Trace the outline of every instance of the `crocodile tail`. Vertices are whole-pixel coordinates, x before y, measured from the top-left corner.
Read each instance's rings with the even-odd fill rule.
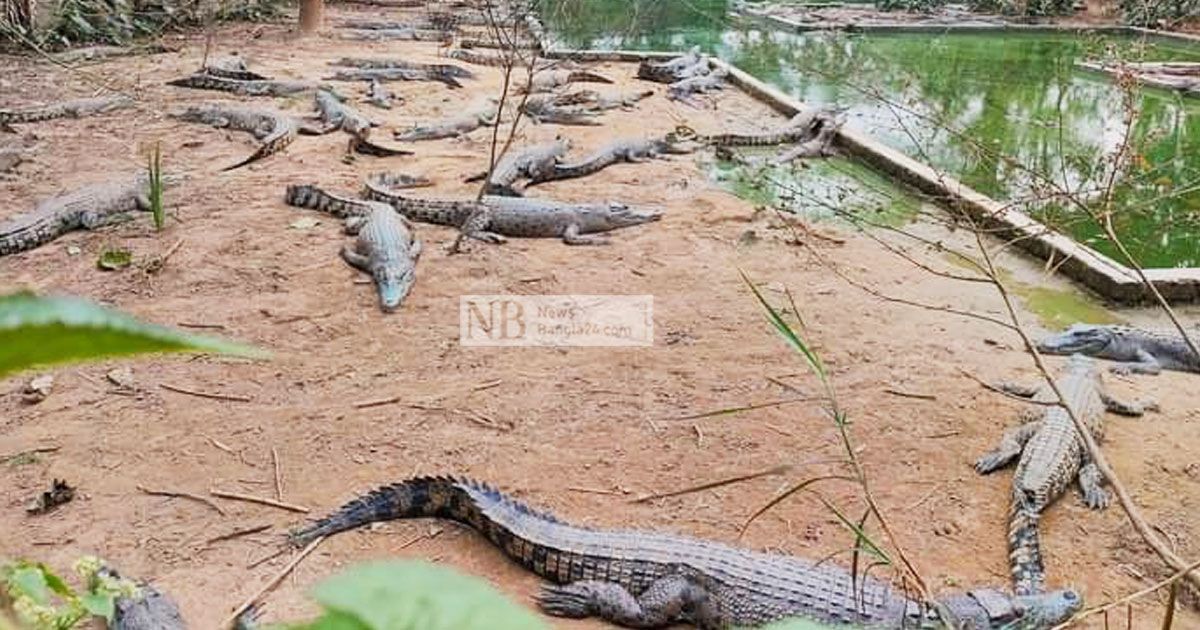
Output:
[[[297,546],[306,544],[319,537],[330,535],[372,523],[400,519],[427,518],[441,518],[462,523],[476,529],[508,554],[513,543],[513,531],[504,525],[514,515],[552,522],[557,522],[553,517],[533,510],[483,483],[449,477],[432,477],[420,477],[381,487],[344,505],[332,514],[290,533],[289,540]]]
[[[1043,592],[1045,580],[1044,567],[1040,547],[1038,528],[1039,512],[1020,490],[1015,489],[1010,511],[1008,544],[1011,574],[1013,579],[1015,594],[1020,595],[1031,595]]]
[[[266,138],[261,146],[250,156],[236,164],[223,168],[222,171],[227,171],[235,169],[280,152],[292,143],[297,136],[298,130],[294,124],[279,123],[276,129]]]

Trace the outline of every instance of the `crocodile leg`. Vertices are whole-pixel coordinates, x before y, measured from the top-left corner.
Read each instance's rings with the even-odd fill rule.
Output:
[[[1095,463],[1088,459],[1086,459],[1078,474],[1078,479],[1083,495],[1085,504],[1092,509],[1103,509],[1108,506],[1111,501],[1111,494],[1102,487],[1103,477]]]
[[[110,213],[87,211],[80,214],[80,224],[84,229],[91,230],[105,226],[127,221],[132,217],[127,213]]]
[[[343,246],[341,253],[342,258],[351,266],[364,272],[370,273],[369,258],[353,249],[349,246]]]
[[[414,262],[418,260],[424,248],[423,241],[417,240],[414,238],[410,245],[409,252],[410,259]]]
[[[1041,387],[1035,386],[1031,386],[1014,383],[1003,382],[995,384],[995,388],[1012,395],[1024,398],[1033,398],[1038,392]]]
[[[1131,402],[1125,402],[1111,396],[1106,393],[1102,393],[1101,396],[1106,407],[1107,411],[1118,415],[1134,417],[1140,417],[1147,411],[1159,411],[1157,403],[1151,401]]]
[[[344,232],[348,235],[357,235],[360,231],[367,221],[367,216],[363,215],[349,216],[344,221]]]
[[[987,474],[1007,465],[1021,453],[1025,444],[1040,430],[1043,423],[1039,422],[1030,422],[1009,430],[1004,433],[1000,442],[996,448],[979,459],[974,466],[979,474]]]
[[[499,234],[485,230],[491,224],[491,216],[489,211],[484,207],[477,210],[470,215],[461,227],[461,235],[467,237],[493,244],[501,244],[507,241],[505,237]]]
[[[635,597],[619,584],[593,580],[583,580],[564,585],[545,586],[537,601],[542,610],[549,615],[576,618],[594,616],[624,627],[637,628],[661,628],[692,617],[708,598],[707,592],[694,581],[678,574],[658,579],[639,596]],[[695,623],[701,627],[717,627],[696,618]]]
[[[1110,368],[1111,373],[1123,375],[1135,374],[1158,375],[1161,371],[1161,365],[1155,357],[1144,349],[1138,347],[1137,352],[1138,361],[1119,364]]]
[[[603,237],[586,235],[581,234],[577,224],[572,224],[565,229],[562,238],[564,242],[569,245],[605,245],[609,243],[609,239]]]

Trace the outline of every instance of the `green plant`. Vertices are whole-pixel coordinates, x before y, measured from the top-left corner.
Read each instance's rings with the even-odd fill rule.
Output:
[[[313,597],[326,612],[314,622],[287,626],[292,630],[544,630],[548,627],[537,616],[507,599],[482,580],[422,561],[386,561],[358,565],[325,580],[314,589]]]
[[[163,184],[161,161],[161,143],[156,141],[148,159],[149,195],[150,208],[156,230],[162,230],[165,223],[165,215],[163,205]]]
[[[129,249],[119,248],[106,248],[101,253],[97,261],[97,266],[103,270],[113,271],[123,269],[129,267],[132,263],[132,254]]]
[[[187,334],[156,325],[143,323],[125,314],[99,306],[82,299],[66,297],[39,297],[29,293],[18,293],[0,297],[0,377],[32,366],[136,354],[162,352],[208,352],[260,357],[266,354],[247,346],[212,338]]]
[[[946,0],[880,0],[876,3],[876,7],[885,11],[896,11],[929,12],[946,4]]]
[[[19,561],[0,566],[0,582],[11,601],[11,607],[19,623],[36,630],[67,630],[92,617],[99,617],[111,622],[115,609],[116,597],[136,595],[137,589],[134,584],[102,570],[103,564],[97,557],[85,556],[75,562],[73,569],[84,585],[82,590],[73,589],[65,580],[43,564]]]
[[[1124,21],[1130,25],[1146,27],[1172,27],[1184,20],[1200,18],[1200,0],[1120,0],[1119,5]]]

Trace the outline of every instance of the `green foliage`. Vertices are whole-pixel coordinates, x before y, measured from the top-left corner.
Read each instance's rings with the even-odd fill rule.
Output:
[[[1169,28],[1184,20],[1200,18],[1200,0],[1120,0],[1119,5],[1124,21],[1133,26]]]
[[[0,565],[0,586],[11,601],[11,607],[18,621],[32,630],[67,630],[95,616],[110,622],[115,611],[115,601],[119,596],[136,596],[137,589],[134,584],[101,571],[103,564],[98,558],[86,556],[76,561],[73,569],[84,585],[83,590],[77,590],[43,564],[21,561]],[[0,619],[0,627],[5,626]]]
[[[832,626],[804,619],[795,618],[797,619],[789,619],[777,622],[761,627],[760,630],[828,630],[835,627],[841,630],[856,630],[855,626],[846,626],[842,625]]]
[[[129,249],[119,248],[106,248],[101,253],[97,261],[97,267],[103,270],[113,271],[123,269],[129,267],[132,263],[132,254]]]
[[[65,297],[38,297],[28,292],[0,297],[0,377],[32,366],[145,353],[170,352],[207,352],[233,354],[245,356],[264,356],[261,352],[249,347],[216,339],[182,333],[171,329],[141,322],[127,315],[101,307],[81,299]]]
[[[165,215],[163,205],[163,189],[164,185],[161,164],[161,143],[156,141],[149,157],[148,174],[150,187],[149,196],[150,208],[156,230],[162,230],[165,223]]]
[[[284,0],[247,0],[239,2],[222,3],[215,17],[219,21],[268,21],[284,16],[286,3]]]
[[[360,565],[327,579],[314,589],[313,597],[327,612],[313,623],[291,626],[292,630],[540,630],[548,628],[537,616],[503,597],[483,580],[463,575],[442,567],[419,561],[387,561]]]

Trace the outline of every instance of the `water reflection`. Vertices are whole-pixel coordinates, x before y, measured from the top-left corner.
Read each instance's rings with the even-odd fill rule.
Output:
[[[1113,172],[1112,154],[1127,143],[1135,159],[1116,179],[1114,224],[1137,259],[1147,266],[1200,266],[1200,99],[1186,99],[1162,90],[1138,90],[1131,100],[1107,77],[1075,69],[1076,59],[1119,52],[1144,60],[1166,59],[1200,61],[1199,49],[1169,42],[1038,34],[940,34],[862,35],[782,32],[730,21],[725,1],[578,0],[559,4],[547,17],[548,26],[568,45],[593,48],[684,49],[696,44],[807,102],[848,106],[851,124],[997,198],[1023,204],[1054,189],[1085,192],[1105,187]],[[1040,202],[1026,208],[1105,252],[1113,253],[1094,225],[1076,210]],[[1125,116],[1131,106],[1137,116]]]

